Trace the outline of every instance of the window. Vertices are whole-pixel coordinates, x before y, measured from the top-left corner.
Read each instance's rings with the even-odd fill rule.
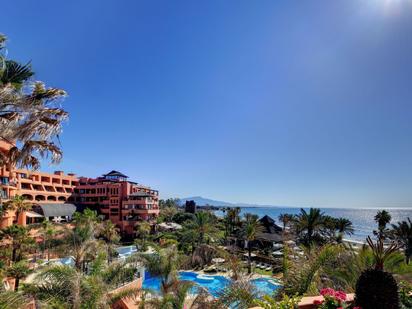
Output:
[[[6,190],[5,189],[1,189],[0,192],[0,194],[1,198],[6,199],[8,198],[8,195]]]
[[[9,178],[7,177],[0,177],[0,180],[1,184],[6,185],[10,184],[9,183]]]
[[[22,189],[27,190],[31,190],[31,188],[30,184],[22,183],[21,186]]]

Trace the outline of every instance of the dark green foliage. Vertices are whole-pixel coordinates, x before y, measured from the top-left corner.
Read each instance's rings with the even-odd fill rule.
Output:
[[[396,309],[400,308],[399,303],[398,287],[396,281],[390,273],[379,270],[371,269],[364,271],[359,278],[356,285],[356,297],[354,302],[363,309]]]
[[[402,280],[399,284],[399,291],[400,301],[402,305],[402,308],[412,308],[412,294],[411,296],[412,290],[412,286],[410,283],[403,281]]]
[[[239,280],[237,281],[233,281],[219,293],[218,302],[217,308],[229,308],[229,306],[238,309],[244,309],[251,308],[258,297],[257,289],[247,280]]]
[[[391,238],[395,240],[399,245],[401,247],[404,249],[404,253],[406,261],[409,264],[410,259],[412,255],[412,222],[409,217],[408,219],[407,217],[407,221],[398,222],[396,225],[392,224],[392,228]]]
[[[172,207],[174,208],[178,208],[179,206],[179,199],[176,199],[170,198],[165,200],[161,199],[159,201],[159,205],[160,209]]]
[[[34,73],[31,69],[31,65],[29,64],[23,65],[11,60],[6,60],[5,63],[4,70],[1,75],[0,81],[1,85],[9,83],[14,84],[22,82],[20,81],[25,81],[29,79],[30,77],[34,75]]]
[[[195,215],[190,213],[182,212],[178,212],[172,217],[172,221],[179,224],[182,224],[187,221],[194,221],[195,217]]]
[[[326,215],[317,208],[311,208],[308,213],[304,208],[296,216],[292,217],[293,226],[301,243],[308,247],[312,246],[313,244],[322,245],[328,242],[334,242],[341,243],[344,235],[348,235],[353,234],[354,231],[353,226],[351,221],[345,218],[336,218]],[[284,220],[284,214],[280,219]]]

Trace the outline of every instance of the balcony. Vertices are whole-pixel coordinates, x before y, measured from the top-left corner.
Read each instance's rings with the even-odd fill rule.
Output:
[[[46,191],[51,192],[56,192],[53,187],[49,186],[45,186]]]
[[[125,213],[134,214],[157,214],[159,213],[159,209],[123,209],[124,214]]]

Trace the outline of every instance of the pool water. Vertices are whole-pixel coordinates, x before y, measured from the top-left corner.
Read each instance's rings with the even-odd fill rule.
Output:
[[[120,259],[124,259],[128,257],[137,252],[137,251],[136,247],[132,245],[133,246],[125,246],[116,248],[114,249],[118,252],[119,256]]]
[[[179,272],[179,280],[193,281],[196,285],[191,292],[196,293],[199,287],[207,289],[212,296],[217,297],[222,290],[230,284],[230,279],[222,276],[213,276],[207,275],[205,279],[198,278],[198,274],[193,272]],[[275,283],[272,279],[264,278],[250,280],[255,287],[260,295],[271,294],[279,288],[279,285]],[[156,293],[160,293],[160,278],[152,276],[146,272],[143,284],[143,288],[151,291]]]
[[[271,295],[274,291],[280,287],[278,283],[277,285],[274,280],[273,282],[273,279],[263,278],[260,278],[252,280],[252,282],[255,286],[259,292],[259,294],[265,295],[267,294]]]
[[[62,258],[56,259],[55,259],[48,261],[47,260],[42,263],[42,265],[54,265],[65,266],[69,266],[74,267],[75,265],[75,261],[73,257],[70,256]]]

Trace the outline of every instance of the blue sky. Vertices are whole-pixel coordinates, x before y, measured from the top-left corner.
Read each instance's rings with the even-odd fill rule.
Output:
[[[123,171],[136,181],[158,188],[163,197],[199,195],[222,200],[278,205],[336,207],[412,207],[412,85],[412,4],[410,0],[228,1],[133,1],[28,1],[14,0],[3,3],[0,30],[9,37],[9,57],[23,61],[32,60],[38,78],[49,85],[64,88],[69,94],[63,105],[71,113],[61,138],[65,156],[62,165],[43,169],[62,169],[82,175],[97,176],[111,169]]]

